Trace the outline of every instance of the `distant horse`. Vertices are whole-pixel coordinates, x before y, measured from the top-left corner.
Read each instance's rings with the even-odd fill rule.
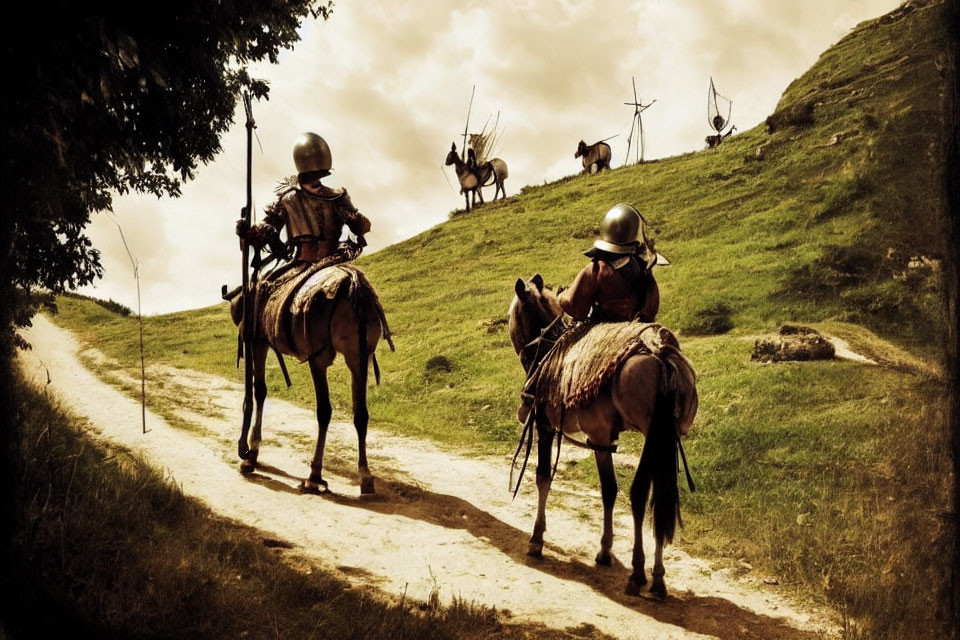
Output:
[[[369,471],[366,454],[366,436],[369,417],[366,400],[368,369],[372,361],[378,384],[380,375],[374,352],[382,335],[389,341],[390,336],[382,308],[372,287],[362,272],[352,264],[338,264],[324,268],[319,263],[307,268],[312,274],[299,288],[294,281],[302,278],[295,275],[264,290],[266,300],[259,300],[252,353],[243,356],[253,358],[256,416],[253,429],[249,431],[251,407],[245,400],[243,426],[238,444],[238,455],[242,460],[241,471],[248,474],[256,469],[260,443],[263,409],[267,391],[265,380],[265,361],[269,347],[308,362],[315,391],[318,437],[309,477],[301,482],[301,491],[309,493],[326,491],[327,485],[321,475],[326,436],[332,413],[326,371],[338,353],[342,354],[352,379],[353,420],[358,438],[358,465],[361,493],[374,494],[374,477]],[[243,294],[231,300],[231,317],[243,335]]]
[[[465,210],[470,211],[479,198],[480,205],[484,202],[481,188],[492,185],[496,185],[494,201],[500,192],[505,199],[504,181],[508,176],[507,165],[502,159],[496,158],[477,166],[475,159],[471,162],[463,162],[458,155],[455,143],[452,143],[450,152],[446,155],[445,166],[453,165],[461,187],[461,192],[465,197]]]
[[[548,377],[552,388],[535,398],[532,419],[537,431],[538,449],[536,480],[539,495],[537,516],[527,554],[542,557],[546,502],[551,482],[551,453],[553,438],[582,431],[586,436],[586,445],[593,449],[601,483],[603,510],[603,532],[596,564],[610,566],[611,560],[613,508],[618,490],[611,456],[621,431],[641,431],[646,438],[630,493],[635,527],[633,570],[626,587],[627,594],[638,595],[645,582],[642,530],[647,498],[652,485],[653,518],[656,547],[651,594],[666,597],[662,553],[665,542],[672,541],[676,523],[680,521],[677,461],[679,434],[687,431],[698,409],[694,370],[680,352],[671,333],[660,325],[633,322],[581,325],[582,336],[567,349],[568,358],[554,359],[553,366],[563,384],[553,385],[554,377]],[[543,356],[542,336],[553,332],[563,315],[554,293],[546,288],[539,274],[526,281],[516,280],[515,295],[509,309],[509,332],[514,347],[530,377],[544,367],[536,361]],[[584,394],[582,388],[576,391],[585,402],[566,404],[561,389],[571,381],[570,373],[587,362],[600,362],[603,384],[595,383],[591,394]],[[610,344],[610,335],[631,335],[637,340],[645,334],[648,339],[664,340],[657,356],[649,350],[631,349],[628,345]],[[582,376],[586,381],[599,379],[592,373]],[[615,354],[609,362],[607,353]]]
[[[710,135],[705,137],[705,141],[708,149],[713,149],[719,147],[725,139],[731,136],[736,131],[736,127],[734,126],[725,134],[724,134]]]
[[[598,142],[592,145],[587,145],[581,139],[574,157],[578,159],[582,157],[583,173],[599,173],[604,169],[611,170],[611,165],[612,153],[610,145],[604,142]]]

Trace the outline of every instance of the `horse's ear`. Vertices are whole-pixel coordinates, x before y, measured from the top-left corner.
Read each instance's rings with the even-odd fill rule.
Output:
[[[543,292],[544,282],[542,277],[539,273],[534,275],[531,279],[531,283],[537,287],[538,291]]]
[[[519,296],[523,295],[526,290],[526,286],[522,278],[518,278],[515,284],[515,293]]]
[[[451,151],[456,151],[456,146],[454,141],[451,145]]]

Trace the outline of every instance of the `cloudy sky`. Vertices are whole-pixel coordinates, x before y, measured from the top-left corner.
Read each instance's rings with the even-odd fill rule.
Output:
[[[334,173],[325,183],[348,188],[354,202],[372,222],[369,251],[385,247],[446,220],[450,211],[463,205],[452,170],[441,166],[452,141],[460,143],[472,87],[476,85],[471,131],[499,111],[501,136],[497,155],[508,163],[507,193],[577,172],[581,165],[572,157],[580,138],[590,142],[611,136],[614,167],[623,163],[631,120],[632,76],[643,104],[657,100],[643,115],[646,158],[664,157],[702,148],[704,136],[712,132],[706,121],[706,91],[711,75],[719,92],[733,99],[732,121],[742,132],[761,122],[772,111],[786,86],[856,24],[898,7],[898,0],[580,0],[442,0],[381,3],[339,0],[330,20],[304,23],[297,48],[281,56],[279,64],[256,67],[254,75],[271,81],[271,100],[254,105],[259,143],[254,145],[254,198],[257,211],[270,202],[276,180],[293,172],[291,146],[298,134],[309,129],[323,135],[333,150]],[[218,303],[220,284],[239,282],[240,253],[232,230],[245,199],[245,130],[240,120],[223,139],[223,151],[175,200],[133,195],[115,199],[115,216],[97,215],[88,231],[103,255],[104,279],[81,292],[116,300],[136,309],[136,282],[115,219],[139,263],[143,314],[156,314]]]

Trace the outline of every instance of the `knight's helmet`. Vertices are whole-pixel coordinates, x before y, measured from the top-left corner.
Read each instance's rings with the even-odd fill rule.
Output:
[[[322,177],[329,175],[332,167],[332,156],[329,146],[323,138],[316,133],[306,132],[297,138],[293,148],[293,158],[298,174],[319,172]]]
[[[600,226],[600,238],[594,242],[593,249],[615,254],[634,255],[649,268],[656,264],[658,257],[645,233],[645,221],[640,213],[633,207],[622,202],[613,206],[606,214]],[[586,252],[589,257],[593,250]]]

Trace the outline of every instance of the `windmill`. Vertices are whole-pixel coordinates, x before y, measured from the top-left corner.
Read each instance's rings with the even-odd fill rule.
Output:
[[[635,128],[637,132],[636,161],[638,163],[643,161],[644,147],[644,137],[641,114],[648,108],[657,101],[655,100],[646,105],[643,105],[637,95],[635,80],[632,76],[634,101],[623,103],[626,105],[635,107],[631,127],[630,133],[628,137],[628,145],[624,165],[628,164],[630,150],[634,136]]]
[[[710,149],[720,145],[725,138],[730,136],[737,128],[733,125],[725,135],[722,130],[729,124],[732,111],[732,100],[717,92],[711,75],[708,91],[707,100],[707,116],[708,124],[715,130],[716,135],[707,136],[706,141]],[[727,115],[724,118],[722,112],[726,106]]]

